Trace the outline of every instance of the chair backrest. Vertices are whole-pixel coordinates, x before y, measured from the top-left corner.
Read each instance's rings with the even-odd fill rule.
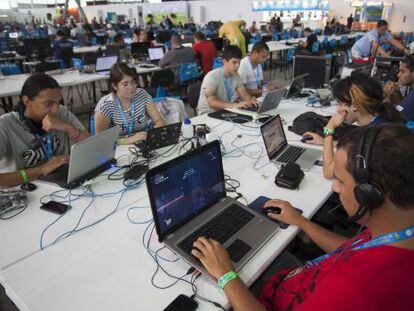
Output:
[[[20,68],[17,64],[5,64],[0,67],[2,74],[6,76],[11,75],[21,74],[22,72]]]
[[[273,41],[278,41],[279,39],[278,33],[276,32],[274,32],[273,37]]]
[[[82,70],[84,67],[84,63],[82,59],[78,58],[72,58],[72,64],[74,68],[78,70]]]
[[[222,58],[220,57],[216,58],[214,58],[213,63],[213,69],[221,68],[222,66]]]
[[[198,72],[198,68],[197,63],[193,62],[189,63],[186,63],[180,64],[179,69],[179,80],[180,82],[184,82],[197,79],[199,75]]]
[[[153,72],[151,80],[151,87],[155,88],[162,87],[166,87],[170,86],[174,84],[174,72],[170,69],[163,69],[165,70],[161,70]]]
[[[328,42],[330,47],[333,48],[335,48],[336,44],[336,40],[334,39],[330,39]]]
[[[340,44],[345,45],[343,44],[348,44],[348,36],[344,35],[342,36],[341,37]]]
[[[61,49],[60,59],[63,61],[65,68],[67,68],[71,67],[71,60],[74,55],[73,50],[73,46],[69,47],[66,47]]]
[[[314,41],[316,42],[313,42],[311,50],[313,54],[318,54],[319,52],[319,47],[320,43],[318,41]]]
[[[297,49],[298,48],[294,47],[290,49],[289,49],[287,53],[286,60],[290,62],[294,60],[293,59],[295,55]]]
[[[187,90],[188,100],[190,107],[194,109],[197,108],[199,98],[201,90],[201,82],[199,82],[189,86]]]

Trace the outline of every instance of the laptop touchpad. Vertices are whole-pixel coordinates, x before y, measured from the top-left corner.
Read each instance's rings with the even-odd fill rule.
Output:
[[[251,247],[240,239],[237,239],[229,246],[226,249],[228,252],[232,261],[236,263],[246,255],[251,249]]]

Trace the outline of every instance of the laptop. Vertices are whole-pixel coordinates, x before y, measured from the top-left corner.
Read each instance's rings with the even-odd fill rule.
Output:
[[[291,85],[290,85],[286,94],[285,99],[288,99],[300,97],[300,95],[302,91],[305,86],[306,80],[306,76],[307,78],[308,74],[304,74],[296,77],[292,80]]]
[[[235,200],[226,196],[222,159],[219,142],[216,140],[180,157],[171,160],[149,170],[146,175],[146,183],[156,231],[158,235],[159,240],[193,266],[213,280],[199,260],[191,255],[194,241],[201,236],[210,237],[220,242],[228,251],[236,271],[240,270],[265,243],[278,231],[279,226],[255,211]]]
[[[116,56],[108,56],[104,57],[98,57],[96,61],[96,65],[95,70],[96,73],[102,75],[109,75],[111,67],[117,62],[118,57]]]
[[[94,178],[111,167],[116,161],[115,156],[116,143],[118,138],[118,130],[115,126],[94,136],[92,136],[73,145],[71,149],[69,165],[63,166],[46,176],[39,178],[40,180],[55,183],[64,188],[71,189],[75,188],[81,185],[86,181]]]
[[[321,151],[289,145],[288,145],[287,141],[280,116],[276,115],[266,122],[267,123],[262,124],[260,128],[269,159],[269,160],[278,164],[284,164],[290,162],[296,162],[305,172],[311,169],[316,161],[320,159],[322,154]]]
[[[139,142],[135,143],[136,146],[144,152],[148,152],[157,149],[177,144],[181,133],[181,128],[182,122],[171,124],[161,127],[154,128],[147,130],[147,139]]]
[[[164,54],[164,52],[163,48],[159,47],[161,48],[149,48],[148,51],[150,61],[157,61],[163,58]]]
[[[266,112],[277,108],[282,100],[286,94],[286,88],[282,88],[277,90],[267,93],[264,98],[262,103],[257,107],[252,107],[244,109],[234,108],[236,109],[228,109],[233,112],[245,115],[253,116],[260,115],[266,113]]]

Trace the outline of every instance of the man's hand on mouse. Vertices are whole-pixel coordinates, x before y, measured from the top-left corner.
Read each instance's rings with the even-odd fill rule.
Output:
[[[300,226],[301,222],[306,219],[292,206],[289,202],[277,199],[274,199],[270,200],[265,203],[263,208],[266,209],[273,207],[277,207],[280,208],[280,214],[276,214],[271,212],[268,213],[268,217],[282,222],[287,224],[292,225]]]

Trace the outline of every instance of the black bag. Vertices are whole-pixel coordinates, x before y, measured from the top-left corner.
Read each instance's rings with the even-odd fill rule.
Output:
[[[313,112],[307,112],[298,116],[293,122],[289,129],[290,130],[299,135],[302,135],[306,132],[312,132],[317,134],[323,137],[323,129],[326,125],[331,117],[332,116],[324,116],[317,114]],[[337,140],[350,130],[356,126],[345,124],[343,124],[335,130],[334,136],[334,140]]]
[[[297,189],[304,176],[304,172],[303,172],[298,164],[291,162],[290,162],[286,164],[282,166],[282,167],[278,173],[275,178],[275,183],[277,186],[289,189]]]

